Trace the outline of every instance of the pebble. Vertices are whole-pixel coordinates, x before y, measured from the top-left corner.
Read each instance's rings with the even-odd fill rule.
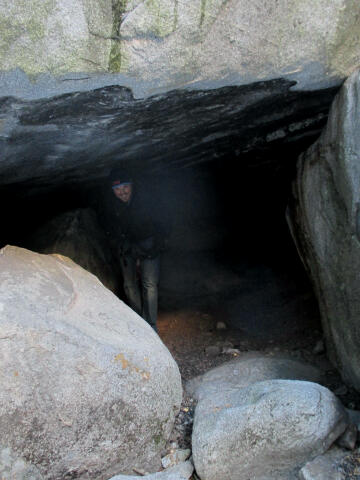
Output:
[[[235,355],[235,356],[240,354],[240,350],[235,348],[223,348],[222,350],[222,354],[230,354]]]
[[[170,453],[161,459],[162,464],[163,468],[167,469],[187,460],[190,457],[191,453],[190,449],[186,449],[182,450],[177,450],[171,453]]]

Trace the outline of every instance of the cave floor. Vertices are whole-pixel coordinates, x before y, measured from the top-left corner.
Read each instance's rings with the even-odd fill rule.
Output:
[[[177,361],[184,384],[188,380],[249,351],[255,351],[269,356],[283,354],[316,365],[324,372],[324,385],[336,394],[347,408],[360,410],[360,394],[342,382],[341,377],[328,360],[325,351],[316,352],[318,344],[322,339],[320,322],[315,312],[309,322],[292,321],[289,325],[289,320],[285,315],[273,318],[271,322],[264,322],[257,327],[250,322],[249,317],[238,321],[237,329],[227,322],[228,309],[224,305],[213,310],[206,308],[181,308],[160,312],[158,320],[159,336]],[[172,448],[191,448],[191,437],[193,417],[195,408],[195,400],[184,393],[183,402],[171,436],[164,454],[169,453]],[[350,452],[344,464],[347,479],[360,479],[360,475],[356,474],[360,459],[360,452]],[[219,322],[225,323],[226,328],[219,329]]]

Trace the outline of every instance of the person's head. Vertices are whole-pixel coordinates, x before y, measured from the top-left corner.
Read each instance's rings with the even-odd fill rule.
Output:
[[[123,169],[119,169],[111,171],[110,178],[111,187],[115,196],[120,200],[126,203],[130,200],[132,194],[133,188],[133,182],[131,176],[127,170]]]

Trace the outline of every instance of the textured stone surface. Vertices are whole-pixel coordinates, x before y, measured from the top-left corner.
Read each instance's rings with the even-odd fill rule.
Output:
[[[23,459],[14,453],[9,447],[5,447],[0,444],[0,476],[1,480],[43,480],[43,478],[39,471],[35,466],[30,464]]]
[[[252,83],[256,81],[282,77],[296,80],[301,88],[324,87],[348,75],[359,61],[360,50],[357,35],[357,16],[360,10],[357,0],[317,0],[269,0],[265,3],[261,0],[162,0],[83,0],[76,2],[53,0],[15,0],[10,6],[3,0],[0,4],[1,21],[0,26],[0,70],[6,71],[18,67],[30,74],[49,72],[58,75],[67,72],[119,72],[125,75],[122,82],[114,80],[113,84],[130,85],[137,82],[144,95],[161,92],[191,84],[203,84],[213,88],[228,85]]]
[[[181,86],[186,83],[202,81],[244,83],[281,76],[288,76],[299,81],[301,86],[309,86],[320,83],[326,84],[335,77],[349,74],[359,59],[360,50],[357,40],[357,28],[356,13],[360,13],[360,7],[356,0],[335,0],[330,3],[326,0],[320,0],[315,3],[311,0],[270,0],[265,3],[261,0],[213,0],[186,0],[182,2],[175,0],[156,0],[130,3],[120,25],[122,60],[119,69],[132,75],[150,80],[157,77],[157,88],[169,85]]]
[[[181,450],[176,450],[162,458],[162,466],[166,469],[174,466],[185,461],[189,458],[191,454],[191,450],[189,449],[183,449]]]
[[[0,251],[0,370],[0,435],[3,446],[38,468],[46,480],[62,480],[68,476],[72,478],[104,480],[119,472],[130,473],[134,467],[156,470],[160,465],[160,454],[171,430],[182,396],[180,374],[172,357],[153,330],[144,321],[121,302],[94,277],[65,257],[36,254],[16,247],[6,247]]]
[[[341,461],[348,453],[348,452],[337,447],[332,447],[329,451],[317,457],[309,462],[299,471],[299,480],[345,480],[345,476],[338,468]]]
[[[175,466],[160,472],[143,476],[141,478],[148,480],[188,480],[191,476],[194,469],[193,465],[191,461],[187,461]],[[138,476],[116,475],[109,480],[132,480],[140,478]]]
[[[346,412],[337,398],[327,389],[315,383],[284,380],[273,380],[259,383],[243,388],[229,387],[216,394],[211,394],[201,399],[196,408],[192,441],[194,465],[198,475],[203,480],[241,480],[250,478],[254,480],[293,480],[306,461],[325,452],[335,440],[346,428],[348,421]]]
[[[354,449],[356,445],[358,430],[356,425],[351,423],[342,435],[338,438],[337,443],[340,447],[350,450],[354,450]]]
[[[315,382],[319,382],[321,378],[321,373],[317,368],[299,361],[283,357],[270,357],[253,352],[241,355],[241,357],[213,369],[203,375],[190,380],[186,385],[186,390],[188,394],[197,398],[205,398],[210,395],[219,393],[224,389],[240,388],[249,386],[257,382],[274,379],[295,380],[305,380]]]
[[[359,280],[360,262],[360,165],[359,157],[360,147],[360,74],[356,71],[347,81],[334,101],[326,128],[318,141],[299,159],[297,177],[293,190],[295,199],[291,216],[292,229],[300,253],[313,281],[320,306],[328,353],[333,361],[339,368],[345,379],[360,390],[360,328],[358,320],[360,313],[360,284]]]
[[[29,188],[46,190],[61,185],[88,184],[97,179],[106,177],[111,167],[119,161],[124,162],[142,171],[150,166],[163,170],[195,165],[211,159],[224,159],[228,156],[239,158],[246,152],[257,149],[265,156],[275,144],[294,145],[298,138],[316,136],[324,125],[329,106],[336,91],[299,93],[290,91],[292,83],[280,79],[250,86],[225,88],[213,91],[177,91],[143,100],[136,101],[129,89],[114,86],[89,92],[70,94],[40,100],[24,101],[13,98],[3,98],[0,102],[1,111],[0,116],[0,183],[3,187],[21,184]]]
[[[5,0],[0,0],[0,69],[5,71],[20,67],[27,74],[77,72],[81,71],[100,72],[107,71],[111,46],[110,38],[113,22],[111,0],[82,0],[75,2],[67,0],[16,0],[10,3]]]

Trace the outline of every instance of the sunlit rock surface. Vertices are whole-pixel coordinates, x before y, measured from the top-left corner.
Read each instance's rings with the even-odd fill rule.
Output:
[[[46,480],[60,480],[68,478],[105,480],[118,473],[130,473],[137,467],[156,472],[160,467],[160,455],[172,428],[182,397],[180,374],[176,363],[157,335],[146,322],[128,308],[100,283],[98,279],[65,257],[36,254],[27,250],[8,246],[0,251],[0,386],[0,431],[2,455],[9,449],[12,459],[24,460],[38,469]]]
[[[189,85],[206,84],[212,88],[228,85],[238,85],[269,79],[283,77],[297,81],[301,89],[325,87],[349,75],[359,59],[359,51],[357,17],[360,11],[358,0],[319,0],[315,3],[311,0],[220,0],[100,0],[82,0],[78,2],[51,0],[16,0],[10,5],[4,0],[0,1],[1,22],[0,27],[0,70],[9,71],[18,67],[28,74],[61,75],[71,72],[111,72],[120,73],[123,80],[115,76],[112,83],[130,86],[135,82],[138,96],[148,95]],[[43,76],[39,83],[46,83]]]
[[[358,71],[349,78],[336,98],[332,107],[327,126],[318,142],[299,158],[297,178],[294,188],[295,199],[291,214],[293,232],[296,239],[299,251],[312,278],[320,307],[329,355],[342,373],[343,377],[358,389],[360,388],[360,327],[359,323],[360,307],[360,153],[360,75]]]
[[[340,401],[327,389],[315,383],[290,380],[270,380],[256,383],[246,387],[225,386],[221,391],[204,394],[196,406],[192,438],[193,456],[196,472],[202,480],[242,480],[246,479],[259,480],[291,480],[297,478],[297,472],[307,461],[325,452],[345,429],[348,423],[347,414]]]

